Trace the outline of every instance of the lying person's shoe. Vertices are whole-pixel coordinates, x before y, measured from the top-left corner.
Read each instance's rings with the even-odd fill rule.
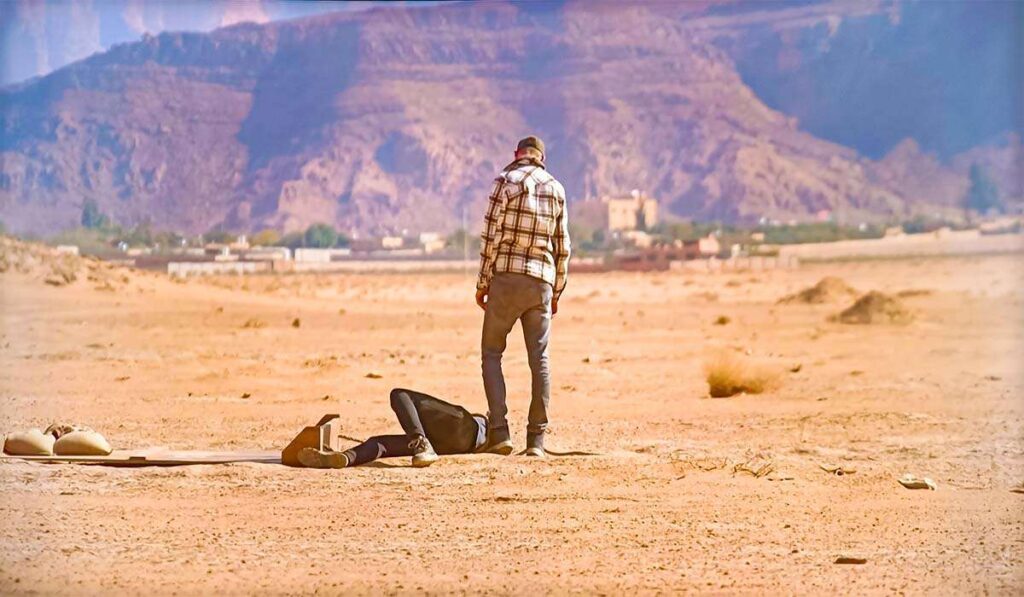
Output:
[[[349,463],[348,457],[342,452],[318,450],[312,447],[306,447],[299,451],[297,456],[298,460],[303,466],[308,468],[331,469],[338,469],[347,467]]]
[[[412,466],[419,468],[430,466],[440,458],[430,443],[425,437],[417,436],[410,442],[409,447],[413,450],[412,461]]]
[[[533,435],[528,434],[527,441],[527,448],[524,455],[535,457],[545,457],[546,453],[543,446],[543,434]]]
[[[503,455],[507,456],[512,453],[514,447],[507,428],[492,429],[488,435],[488,440],[481,452]]]

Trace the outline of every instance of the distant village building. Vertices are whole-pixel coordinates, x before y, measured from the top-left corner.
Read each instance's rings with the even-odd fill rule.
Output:
[[[712,260],[720,254],[722,248],[719,241],[713,234],[706,237],[690,241],[677,241],[672,244],[655,245],[644,247],[638,243],[636,251],[618,252],[610,266],[614,269],[619,269],[627,271],[659,271],[672,269],[672,262],[682,262],[696,260]],[[625,232],[622,236],[634,238],[639,234],[647,234],[642,232]]]
[[[404,238],[401,236],[386,236],[381,239],[381,244],[382,248],[387,249],[401,249],[404,245]]]
[[[262,261],[271,261],[280,260],[287,261],[291,259],[291,250],[286,247],[271,246],[267,247],[253,247],[241,253],[242,257],[247,260]]]
[[[328,263],[332,261],[334,257],[343,257],[351,254],[351,250],[346,248],[296,248],[294,252],[294,261],[308,263]]]
[[[364,238],[353,238],[350,243],[350,247],[353,252],[360,253],[365,253],[381,249],[381,242],[380,238],[370,237]]]
[[[980,223],[978,227],[981,234],[999,234],[1015,232],[1020,232],[1024,226],[1024,218],[1018,217],[1002,217]]]
[[[321,263],[325,263],[331,261],[331,253],[329,249],[315,248],[296,248],[294,252],[294,258],[296,262],[301,262],[308,263],[312,262]]]
[[[438,253],[442,251],[446,248],[446,241],[442,239],[438,239],[430,241],[423,243],[423,249],[425,253],[430,254]]]
[[[719,255],[721,251],[721,245],[717,237],[710,233],[708,236],[695,240],[682,242],[684,253],[686,259],[695,259],[711,257]]]
[[[636,248],[648,248],[653,246],[654,237],[642,230],[631,230],[623,232],[623,238],[631,242]]]
[[[658,202],[654,199],[646,196],[638,190],[634,190],[628,198],[606,198],[602,200],[606,207],[607,213],[606,229],[612,231],[647,230],[658,223]]]

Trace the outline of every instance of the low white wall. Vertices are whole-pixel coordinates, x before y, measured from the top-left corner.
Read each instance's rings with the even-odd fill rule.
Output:
[[[267,262],[168,262],[167,271],[169,275],[177,277],[184,277],[202,275],[238,274],[247,274],[271,271],[271,264]]]
[[[418,272],[461,271],[465,268],[474,273],[479,266],[478,260],[465,261],[459,260],[395,260],[391,261],[357,260],[345,260],[326,263],[292,262],[288,270],[298,272]]]
[[[261,247],[247,250],[241,252],[241,257],[246,260],[253,261],[291,260],[292,257],[291,250],[286,247]]]
[[[330,262],[334,256],[346,256],[351,253],[350,249],[326,248],[328,249],[310,248],[297,248],[294,252],[294,258],[296,262],[306,262],[319,263]]]
[[[793,269],[799,267],[799,259],[795,257],[783,257],[754,256],[750,257],[737,257],[726,259],[711,258],[707,259],[681,260],[671,261],[669,265],[671,271],[711,272],[724,271],[742,271],[749,270],[754,271],[784,269]]]
[[[1024,234],[982,235],[976,230],[966,231],[938,231],[934,233],[901,235],[877,239],[849,240],[826,243],[811,243],[795,245],[782,245],[778,247],[780,257],[798,257],[804,259],[829,259],[853,257],[924,256],[954,255],[1024,251]]]

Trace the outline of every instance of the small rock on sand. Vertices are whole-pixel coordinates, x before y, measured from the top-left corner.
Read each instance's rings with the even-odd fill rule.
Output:
[[[836,476],[842,476],[856,473],[856,469],[840,465],[828,464],[819,465],[822,470]]]
[[[908,489],[922,489],[937,490],[937,485],[931,478],[917,478],[911,474],[908,473],[898,480],[901,485]]]

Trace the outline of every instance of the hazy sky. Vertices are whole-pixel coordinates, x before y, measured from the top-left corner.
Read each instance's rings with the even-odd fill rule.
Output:
[[[0,0],[0,86],[48,73],[65,65],[109,48],[114,44],[138,40],[144,33],[155,34],[169,30],[205,31],[245,21],[266,22],[342,10],[363,10],[375,6],[395,3],[261,0]]]

